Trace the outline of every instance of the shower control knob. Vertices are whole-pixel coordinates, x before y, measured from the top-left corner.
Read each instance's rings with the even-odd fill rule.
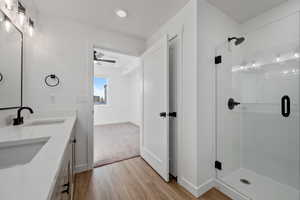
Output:
[[[236,102],[233,98],[230,98],[228,101],[228,108],[231,110],[233,110],[235,107],[236,106],[240,105],[240,102]]]

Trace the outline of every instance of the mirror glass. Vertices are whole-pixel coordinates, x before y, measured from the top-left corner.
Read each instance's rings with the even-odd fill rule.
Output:
[[[22,46],[23,36],[21,31],[0,11],[0,15],[3,15],[4,20],[0,21],[0,97],[0,109],[11,109],[20,107],[22,104]]]

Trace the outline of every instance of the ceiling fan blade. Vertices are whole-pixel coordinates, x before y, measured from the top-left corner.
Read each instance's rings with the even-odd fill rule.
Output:
[[[111,63],[116,63],[116,61],[115,60],[101,59],[97,59],[96,61],[104,62]]]
[[[105,59],[97,58],[97,54],[96,56],[97,52],[95,50],[94,53],[94,61],[103,62],[112,63],[116,63],[116,61],[114,60]]]

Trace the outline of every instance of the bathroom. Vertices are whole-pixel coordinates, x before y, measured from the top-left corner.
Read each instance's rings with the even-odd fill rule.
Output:
[[[108,199],[223,199],[250,200],[281,199],[300,200],[299,71],[300,61],[300,0],[251,0],[183,0],[149,1],[91,0],[87,2],[66,0],[39,1],[35,0],[0,0],[1,53],[0,66],[0,165],[0,199],[8,200],[15,199]],[[94,169],[93,130],[94,122],[93,79],[93,51],[96,46],[101,48],[140,58],[142,64],[140,73],[141,89],[135,103],[140,113],[137,119],[141,127],[140,140],[141,156]]]

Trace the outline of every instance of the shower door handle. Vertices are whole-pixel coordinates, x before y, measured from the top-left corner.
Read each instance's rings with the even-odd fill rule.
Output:
[[[289,117],[290,115],[290,97],[286,95],[282,97],[281,102],[281,113],[283,117]]]
[[[236,107],[235,106],[241,105],[240,104],[240,102],[236,102],[233,98],[231,98],[228,100],[228,104],[227,104],[229,109],[232,110]]]

